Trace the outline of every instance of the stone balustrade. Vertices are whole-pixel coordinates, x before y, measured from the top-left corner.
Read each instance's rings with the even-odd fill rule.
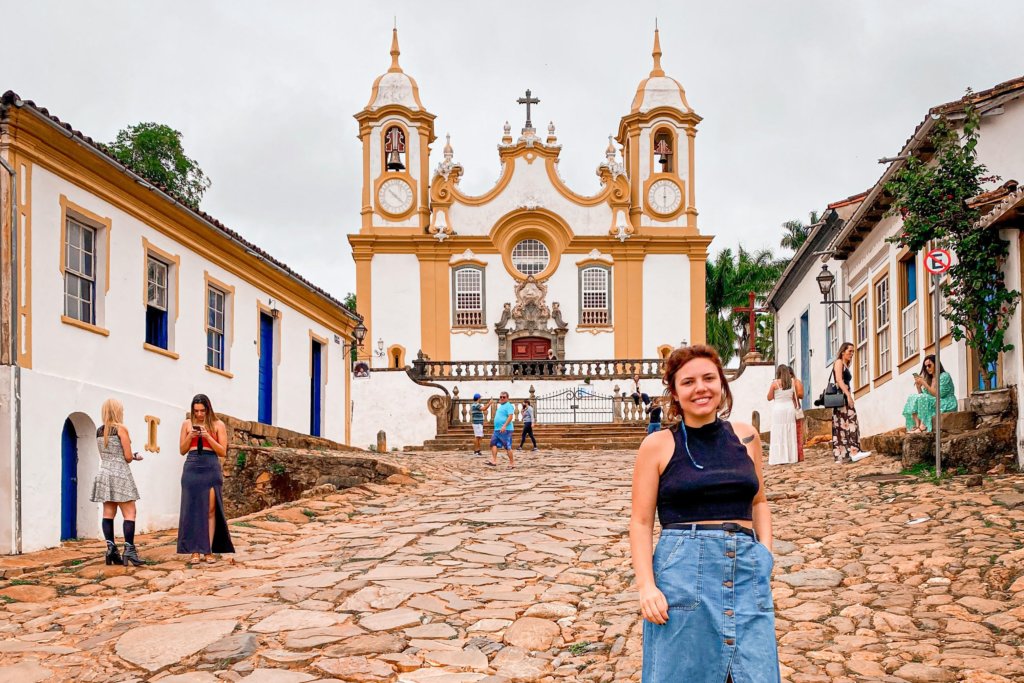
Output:
[[[434,361],[424,356],[416,359],[410,372],[416,380],[485,379],[513,379],[523,377],[541,377],[555,379],[583,380],[588,379],[629,379],[636,375],[643,379],[661,378],[664,360],[658,359],[499,361],[495,360],[473,361]]]
[[[574,419],[568,419],[565,409],[554,409],[557,404],[565,401],[558,395],[537,396],[534,387],[530,386],[527,396],[509,398],[514,407],[514,419],[517,425],[522,423],[522,402],[528,398],[534,408],[535,424],[560,424],[577,423],[606,424],[613,423],[642,424],[648,421],[647,406],[640,402],[635,402],[630,394],[619,391],[617,387],[614,395],[608,396],[594,395],[590,406]],[[456,385],[452,392],[452,409],[450,413],[450,426],[471,425],[471,405],[476,401],[459,397],[459,389]],[[484,406],[484,422],[488,425],[493,424],[494,412],[497,400],[491,405],[487,397],[480,401]],[[560,393],[572,394],[574,390],[568,390]]]

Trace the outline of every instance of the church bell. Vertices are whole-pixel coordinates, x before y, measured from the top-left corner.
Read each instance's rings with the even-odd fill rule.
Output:
[[[388,155],[386,166],[387,171],[401,171],[405,169],[405,167],[401,160],[400,152],[397,150],[392,150]]]

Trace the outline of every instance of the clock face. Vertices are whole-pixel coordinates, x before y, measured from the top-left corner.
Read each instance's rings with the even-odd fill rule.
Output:
[[[669,214],[675,212],[681,204],[682,200],[682,192],[680,187],[674,182],[670,180],[659,180],[650,185],[647,199],[649,207],[660,214]]]
[[[389,179],[381,184],[378,191],[378,202],[381,208],[391,214],[403,214],[413,205],[413,191],[408,183],[400,179]]]

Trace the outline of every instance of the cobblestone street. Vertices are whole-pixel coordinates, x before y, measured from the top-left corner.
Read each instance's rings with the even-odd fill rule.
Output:
[[[523,453],[515,469],[485,467],[481,457],[459,453],[394,455],[412,475],[283,506],[231,522],[238,560],[193,567],[174,554],[173,531],[141,537],[140,552],[152,564],[131,570],[102,565],[100,542],[78,543],[88,558],[0,581],[0,681],[122,681],[292,683],[313,680],[447,682],[640,680],[640,631],[626,537],[633,452],[555,452]],[[808,463],[766,470],[776,535],[774,590],[784,680],[794,683],[873,681],[921,683],[1024,681],[1024,475],[987,477],[981,487],[968,488],[965,476],[938,484],[894,475],[899,466],[878,456],[840,468],[821,450],[808,452]]]

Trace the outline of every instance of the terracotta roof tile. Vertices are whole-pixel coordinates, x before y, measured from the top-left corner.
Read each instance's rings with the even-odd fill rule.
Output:
[[[266,261],[279,269],[311,291],[321,296],[337,307],[354,320],[361,320],[361,317],[349,310],[337,299],[299,274],[288,266],[226,226],[216,218],[199,209],[193,209],[177,198],[166,187],[146,179],[152,186],[169,197],[173,198],[179,206],[217,229],[253,253],[258,258]],[[13,91],[7,90],[0,98],[0,113],[9,106],[26,107],[68,131],[76,138],[93,148],[106,158],[114,165],[121,169],[125,168],[108,150],[105,144],[96,141],[50,113],[47,108],[38,106],[31,100],[24,100]]]

